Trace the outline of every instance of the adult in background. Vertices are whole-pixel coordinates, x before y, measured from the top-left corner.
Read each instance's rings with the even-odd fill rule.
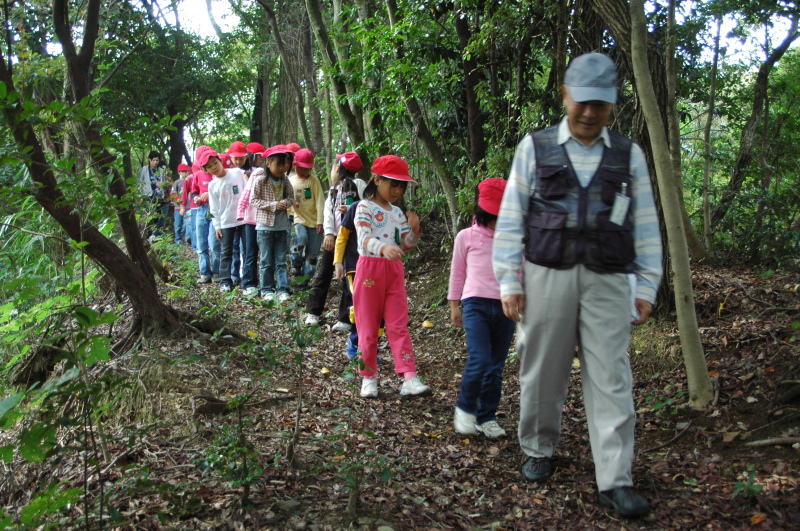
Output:
[[[141,168],[138,177],[138,184],[139,194],[150,202],[155,212],[154,217],[148,220],[148,230],[150,238],[159,235],[161,230],[165,224],[165,218],[163,212],[163,204],[169,205],[164,199],[164,187],[166,184],[166,169],[160,166],[161,158],[160,153],[156,151],[151,151],[148,156],[148,164]],[[152,230],[155,225],[155,231]]]
[[[641,149],[629,139],[606,129],[616,98],[617,77],[614,62],[604,54],[590,53],[575,58],[566,71],[562,93],[566,114],[560,125],[527,135],[517,147],[496,228],[492,265],[500,286],[504,314],[520,323],[517,338],[520,366],[521,405],[519,431],[520,448],[527,457],[521,470],[525,479],[541,483],[553,474],[551,460],[560,437],[561,420],[576,344],[580,361],[584,401],[601,505],[613,507],[621,517],[636,518],[649,513],[649,502],[633,488],[632,473],[635,413],[632,395],[632,379],[627,352],[631,325],[646,323],[652,311],[661,275],[661,240],[649,177]],[[523,282],[518,276],[524,250]]]

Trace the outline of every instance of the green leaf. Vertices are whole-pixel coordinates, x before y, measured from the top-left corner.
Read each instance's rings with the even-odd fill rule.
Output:
[[[14,445],[8,445],[6,446],[0,447],[0,458],[6,463],[11,463],[13,460]]]
[[[31,428],[24,430],[20,436],[19,440],[20,446],[20,452],[23,458],[30,462],[41,462],[45,460],[49,452],[56,445],[56,431],[54,427],[43,424],[34,424]]]
[[[18,393],[18,394],[7,397],[0,402],[0,418],[4,416],[7,412],[14,408],[21,399],[25,393]]]
[[[23,509],[19,520],[24,524],[30,526],[37,525],[44,516],[58,512],[66,506],[79,500],[81,496],[81,489],[77,488],[69,489],[60,493],[56,491],[61,485],[57,483],[52,483],[48,489],[42,492]]]

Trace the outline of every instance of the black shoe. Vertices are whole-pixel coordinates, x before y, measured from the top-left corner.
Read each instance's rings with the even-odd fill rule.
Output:
[[[551,459],[546,457],[538,458],[529,456],[526,460],[522,467],[522,473],[526,480],[533,482],[538,482],[548,479],[552,474],[552,466]]]
[[[647,500],[642,496],[638,494],[634,488],[630,487],[620,487],[605,491],[599,493],[600,504],[605,507],[613,507],[620,516],[626,518],[638,518],[647,515],[650,511],[650,506]]]

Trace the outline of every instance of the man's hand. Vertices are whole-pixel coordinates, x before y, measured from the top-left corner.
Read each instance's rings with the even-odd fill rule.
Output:
[[[216,239],[219,241],[223,240],[222,239],[222,234],[223,234],[221,229],[216,229]]]
[[[647,322],[653,310],[653,305],[649,302],[642,299],[637,298],[635,301],[635,306],[639,316],[639,318],[631,322],[634,326],[643,324]]]
[[[324,238],[322,245],[324,250],[329,251],[333,250],[334,249],[335,241],[335,237],[331,234],[327,234]]]
[[[344,268],[342,263],[336,263],[335,265],[334,263],[335,272],[335,276],[337,280],[341,280],[344,279],[345,275]]]
[[[504,314],[509,318],[516,322],[520,322],[524,312],[525,296],[521,294],[514,295],[502,296],[501,298]]]
[[[317,234],[322,234],[324,233],[324,229],[322,224],[317,224],[316,226],[316,230]]]

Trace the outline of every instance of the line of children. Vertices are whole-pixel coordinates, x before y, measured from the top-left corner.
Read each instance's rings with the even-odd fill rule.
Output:
[[[474,221],[472,226],[459,232],[455,239],[452,260],[448,295],[452,325],[465,328],[468,358],[462,376],[461,386],[454,417],[454,427],[457,432],[463,434],[474,434],[481,433],[491,438],[503,437],[507,433],[496,423],[496,414],[501,396],[503,371],[515,328],[514,321],[505,316],[500,298],[500,289],[492,268],[492,247],[494,239],[494,228],[507,181],[499,178],[484,179],[478,184]]]

